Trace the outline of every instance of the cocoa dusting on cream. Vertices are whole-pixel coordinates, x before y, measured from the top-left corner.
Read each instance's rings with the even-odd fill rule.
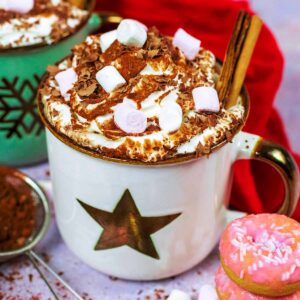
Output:
[[[44,115],[57,132],[66,136],[82,147],[88,148],[104,156],[146,162],[156,162],[189,154],[197,156],[208,155],[213,147],[223,141],[231,140],[234,133],[244,121],[244,107],[240,103],[228,111],[223,108],[217,113],[196,112],[192,92],[194,88],[203,86],[214,87],[217,74],[214,55],[202,47],[193,61],[187,60],[181,51],[173,46],[171,38],[163,35],[154,27],[148,29],[146,44],[141,48],[126,46],[115,40],[106,51],[102,54],[99,41],[100,35],[92,35],[72,50],[72,55],[57,66],[49,67],[47,76],[40,90],[40,101],[42,102]],[[121,130],[114,122],[114,108],[125,100],[129,100],[140,110],[147,114],[147,128],[142,134],[129,134]],[[168,133],[161,129],[158,122],[161,109],[165,103],[175,102],[181,107],[183,114],[183,122],[178,130]],[[110,93],[106,92],[97,81],[96,76],[97,72],[106,66],[114,66],[127,82]],[[54,77],[59,72],[68,68],[73,68],[78,76],[77,81],[69,91],[66,98],[61,97],[58,85]]]
[[[52,44],[76,32],[88,18],[88,12],[78,8],[73,5],[67,0],[60,0],[56,6],[51,0],[35,0],[34,8],[27,13],[19,13],[2,9],[0,9],[0,49],[7,49],[33,45]]]

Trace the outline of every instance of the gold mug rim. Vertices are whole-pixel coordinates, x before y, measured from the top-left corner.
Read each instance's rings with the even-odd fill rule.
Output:
[[[146,166],[159,166],[180,164],[180,163],[193,161],[202,158],[206,154],[197,155],[199,154],[193,153],[185,154],[167,159],[154,162],[147,162],[130,159],[126,159],[110,157],[100,153],[98,153],[94,150],[90,148],[80,145],[64,134],[60,132],[58,132],[45,116],[40,92],[42,84],[50,73],[46,72],[41,80],[38,90],[37,97],[37,102],[38,112],[43,123],[46,128],[59,140],[67,146],[74,150],[94,158],[116,163],[121,164],[129,165]],[[211,152],[208,154],[210,155],[232,141],[233,138],[241,131],[245,124],[248,118],[250,109],[250,98],[246,87],[244,83],[241,91],[240,96],[242,104],[245,109],[243,120],[236,128],[230,139],[225,138],[211,148]],[[222,61],[217,58],[217,63],[219,67],[222,65]],[[62,61],[69,57],[69,55],[62,60]]]
[[[41,50],[47,47],[50,47],[58,44],[72,38],[75,35],[84,27],[85,27],[89,20],[94,10],[96,4],[96,0],[86,0],[85,3],[84,7],[87,7],[88,14],[86,18],[74,32],[51,44],[46,44],[42,43],[38,44],[19,47],[12,48],[8,48],[0,49],[0,55],[3,54],[11,54],[28,52],[36,50]]]

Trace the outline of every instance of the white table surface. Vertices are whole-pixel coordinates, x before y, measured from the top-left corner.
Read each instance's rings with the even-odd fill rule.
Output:
[[[62,241],[53,219],[46,237],[37,249],[37,253],[46,253],[50,264],[58,272],[63,272],[62,277],[68,282],[86,299],[104,300],[163,299],[173,288],[178,288],[188,292],[195,297],[199,288],[204,284],[209,283],[213,284],[213,276],[219,264],[218,257],[216,250],[202,263],[188,272],[172,279],[155,282],[142,283],[138,282],[129,282],[106,276],[90,268],[79,261],[66,247]],[[285,71],[282,85],[276,100],[276,104],[286,124],[291,143],[295,150],[300,152],[300,107],[299,103],[300,87],[299,83],[300,73],[300,40],[299,36],[300,30],[300,0],[251,0],[254,8],[264,19],[274,32],[283,50],[286,61]],[[37,273],[25,258],[19,258],[8,263],[0,265],[0,299],[33,300],[53,299],[47,288]],[[37,180],[49,180],[48,163],[28,168],[22,169]],[[74,299],[71,295],[61,287],[57,286],[62,299]],[[58,283],[53,280],[54,285]]]

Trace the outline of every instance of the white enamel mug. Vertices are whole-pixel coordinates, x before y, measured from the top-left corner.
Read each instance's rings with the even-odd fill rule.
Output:
[[[232,173],[232,164],[239,159],[257,159],[265,161],[274,166],[282,176],[286,187],[286,196],[280,212],[289,215],[294,211],[299,194],[299,172],[290,154],[284,149],[255,135],[241,132],[236,134],[232,143],[227,143],[207,157],[158,165],[134,164],[108,160],[90,155],[71,145],[70,141],[56,133],[41,114],[44,122],[48,128],[47,133],[48,148],[55,203],[55,209],[58,226],[64,240],[70,249],[82,260],[99,271],[125,279],[140,280],[154,280],[169,277],[185,271],[202,261],[216,245],[225,225],[225,215],[231,189]]]
[[[82,260],[99,271],[121,278],[135,280],[155,280],[170,277],[186,271],[202,261],[216,245],[225,226],[225,217],[232,185],[232,166],[238,159],[256,159],[271,164],[282,176],[286,189],[285,198],[279,212],[290,216],[296,207],[300,191],[299,170],[291,155],[282,147],[253,134],[241,132],[242,124],[234,135],[232,142],[224,141],[212,149],[212,153],[207,157],[198,157],[194,154],[152,164],[109,158],[76,144],[53,128],[44,115],[41,95],[38,95],[38,105],[41,118],[46,127],[48,151],[53,188],[57,223],[62,236],[69,248]],[[244,87],[240,97],[248,116],[249,106],[249,97]]]

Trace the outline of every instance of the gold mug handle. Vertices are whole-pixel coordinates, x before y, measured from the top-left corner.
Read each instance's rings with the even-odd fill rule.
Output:
[[[273,142],[264,139],[256,135],[242,132],[235,138],[238,145],[239,152],[238,159],[249,158],[265,162],[275,168],[282,177],[285,187],[285,195],[283,203],[278,212],[280,214],[284,214],[290,216],[293,214],[298,203],[300,191],[300,179],[298,166],[290,153],[283,147]]]
[[[277,144],[267,140],[261,139],[257,144],[254,150],[252,158],[261,161],[265,162],[269,164],[277,170],[281,176],[284,182],[285,188],[285,195],[283,203],[278,213],[287,215],[291,216],[295,210],[298,202],[299,192],[299,171],[296,163],[290,153],[284,148]]]
[[[114,12],[107,11],[103,11],[97,12],[98,11],[94,12],[100,17],[102,21],[102,25],[109,24],[116,25],[120,23],[123,19],[122,17]]]

